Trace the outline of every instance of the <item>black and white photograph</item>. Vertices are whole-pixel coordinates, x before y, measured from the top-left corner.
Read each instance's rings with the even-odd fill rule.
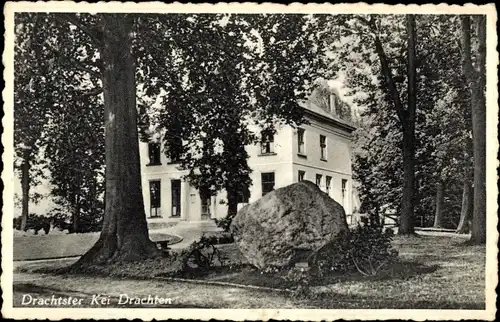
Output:
[[[72,319],[92,318],[277,320],[396,319],[495,319],[496,308],[498,219],[497,214],[498,118],[496,9],[494,4],[458,6],[445,5],[403,6],[355,4],[292,4],[220,3],[216,5],[114,2],[94,4],[69,2],[6,3],[5,8],[3,124],[2,307],[2,315],[9,318]]]

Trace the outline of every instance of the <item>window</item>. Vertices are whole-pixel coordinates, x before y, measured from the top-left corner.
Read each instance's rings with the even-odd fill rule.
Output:
[[[274,190],[275,180],[275,176],[274,172],[270,172],[268,173],[261,173],[261,180],[262,192],[262,196],[263,196],[270,192]]]
[[[210,210],[211,202],[211,198],[210,193],[208,189],[201,188],[200,190],[201,208],[201,212],[202,218],[207,217],[209,218],[210,216],[211,211]]]
[[[149,164],[147,165],[161,165],[160,154],[160,143],[152,142],[148,144],[149,158]]]
[[[326,142],[326,136],[322,135],[320,135],[320,146],[321,156],[321,160],[326,160],[326,154],[327,156],[326,147],[327,147]]]
[[[306,155],[305,154],[305,130],[300,128],[299,128],[297,132],[298,138],[298,154]]]
[[[175,179],[171,181],[171,202],[172,200],[171,209],[171,216],[174,217],[180,217],[181,213],[181,180]]]
[[[161,189],[160,180],[149,181],[150,191],[150,216],[153,217],[161,217],[160,211],[161,205]]]
[[[329,196],[330,195],[330,191],[332,178],[331,176],[326,176],[326,192]]]
[[[299,169],[298,174],[298,180],[299,182],[304,180],[305,176],[305,171],[300,171]]]
[[[269,154],[273,154],[274,152],[274,135],[272,134],[268,134],[264,133],[262,134],[261,143],[261,153],[262,155]]]
[[[316,184],[318,187],[322,187],[321,186],[322,175],[320,174],[316,174]]]

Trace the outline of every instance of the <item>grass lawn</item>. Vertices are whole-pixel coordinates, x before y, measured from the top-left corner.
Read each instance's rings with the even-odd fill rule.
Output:
[[[14,241],[13,246],[14,250],[13,255],[15,261],[22,260],[28,260],[77,256],[82,255],[92,247],[98,239],[100,233],[85,233],[83,234],[50,234],[46,235],[18,236],[14,237]],[[152,241],[162,241],[169,240],[169,244],[175,243],[181,240],[179,237],[161,233],[150,232],[150,237]]]
[[[395,248],[399,250],[400,258],[408,266],[410,274],[406,272],[397,272],[396,276],[389,276],[379,279],[361,278],[349,280],[340,279],[335,283],[328,285],[314,287],[314,291],[319,297],[311,302],[323,307],[331,305],[329,298],[345,303],[346,307],[395,308],[414,308],[485,309],[485,246],[465,246],[463,237],[422,236],[418,238],[401,238],[397,237],[394,241]]]
[[[436,309],[440,308],[459,309],[484,309],[485,297],[485,246],[463,246],[465,239],[459,236],[422,236],[407,238],[395,238],[394,245],[399,251],[401,263],[378,277],[367,277],[355,274],[333,277],[311,286],[311,295],[303,297],[292,296],[288,293],[245,289],[231,286],[205,285],[159,280],[153,278],[169,275],[168,260],[144,262],[135,265],[115,267],[104,273],[109,276],[119,276],[123,279],[69,275],[48,275],[31,282],[28,277],[40,275],[22,273],[14,274],[28,278],[18,280],[16,284],[25,290],[31,287],[48,288],[48,292],[75,291],[91,294],[102,293],[116,296],[117,291],[133,294],[156,294],[160,292],[176,295],[178,305],[198,307],[267,308],[287,308],[291,307],[304,308],[405,308]],[[247,266],[237,266],[236,269],[219,268],[197,279],[207,281],[223,282],[279,288],[289,288],[294,286],[277,276],[263,274]],[[233,245],[225,245],[220,249],[238,262],[244,262]],[[23,272],[34,271],[24,266]]]

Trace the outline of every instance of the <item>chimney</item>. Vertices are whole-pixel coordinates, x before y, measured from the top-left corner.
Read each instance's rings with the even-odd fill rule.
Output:
[[[334,115],[336,115],[336,99],[335,94],[331,93],[328,98],[328,108],[330,113]]]

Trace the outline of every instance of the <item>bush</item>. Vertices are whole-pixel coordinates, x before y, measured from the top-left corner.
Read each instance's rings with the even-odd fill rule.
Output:
[[[215,224],[216,222],[217,227],[221,228],[225,231],[223,232],[230,232],[230,226],[232,221],[235,216],[235,214],[231,215],[228,215],[225,217],[221,219],[215,219]]]
[[[209,243],[211,243],[215,245],[225,244],[229,244],[234,242],[234,238],[233,238],[232,234],[231,234],[227,232],[218,232],[218,233],[211,235],[205,237],[211,242]]]
[[[317,274],[324,275],[331,273],[344,273],[356,271],[366,276],[374,276],[382,269],[397,259],[397,251],[393,249],[391,244],[394,234],[391,229],[385,229],[373,219],[365,219],[355,227],[353,231],[347,233],[340,236],[330,243],[323,247],[315,254],[312,265]]]
[[[31,213],[28,215],[26,225],[26,230],[34,229],[34,233],[36,236],[41,229],[47,234],[49,233],[51,225],[51,218],[42,216]],[[22,216],[14,218],[13,224],[13,228],[17,230],[21,230]]]
[[[77,227],[75,232],[73,228],[72,217],[68,210],[60,207],[52,209],[49,215],[53,220],[54,227],[62,231],[66,230],[70,233],[80,233],[97,232],[102,230],[104,209],[97,207],[89,212],[84,212],[83,209],[78,218]]]
[[[295,290],[294,295],[297,297],[306,297],[310,295],[311,291],[310,286],[311,280],[311,276],[308,270],[301,268],[294,267],[288,271],[284,278],[288,281],[292,282],[295,286]]]
[[[203,271],[207,270],[212,267],[216,266],[217,260],[222,266],[224,262],[219,250],[215,246],[207,236],[202,236],[199,241],[193,242],[188,249],[182,251],[180,255],[182,262],[182,270],[186,272],[192,271],[194,269],[198,269]]]

